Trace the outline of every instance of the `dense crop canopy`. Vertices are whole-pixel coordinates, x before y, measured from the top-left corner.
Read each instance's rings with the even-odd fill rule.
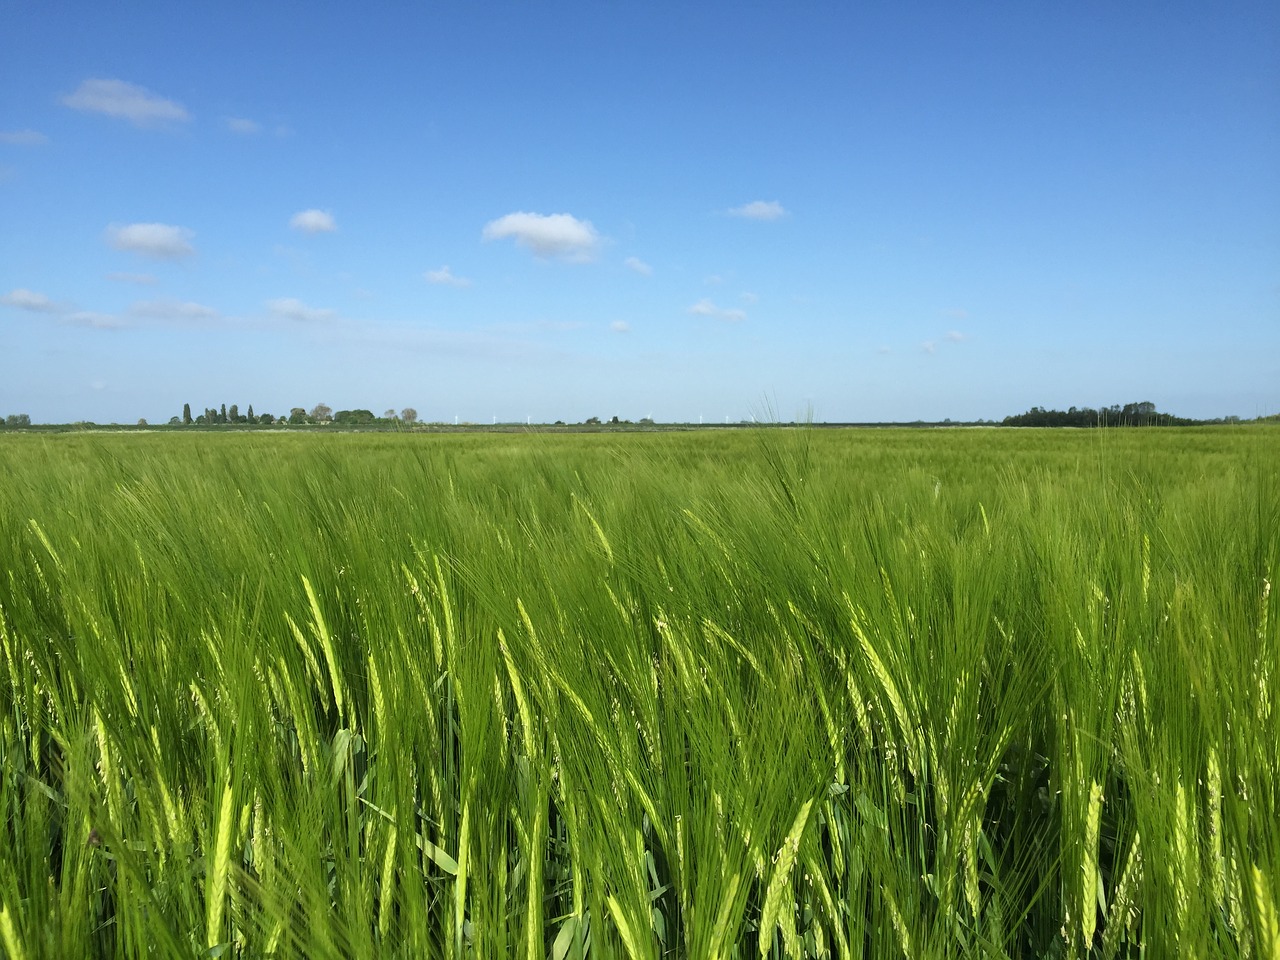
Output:
[[[1275,956],[1280,949],[1279,715],[1274,688],[1280,665],[1280,487],[1274,430],[1254,428],[1126,433],[766,431],[639,436],[14,436],[0,442],[0,949],[10,957],[177,956],[574,958]]]

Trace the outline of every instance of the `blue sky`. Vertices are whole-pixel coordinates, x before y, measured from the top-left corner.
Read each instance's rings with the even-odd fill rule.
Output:
[[[278,413],[323,402],[334,408],[416,408],[424,420],[741,419],[764,411],[828,421],[998,418],[1038,405],[1061,408],[1148,400],[1182,416],[1252,416],[1280,411],[1280,8],[1273,3],[409,4],[44,4],[0,0],[0,413],[28,412],[36,421],[162,421],[182,410],[226,403]]]

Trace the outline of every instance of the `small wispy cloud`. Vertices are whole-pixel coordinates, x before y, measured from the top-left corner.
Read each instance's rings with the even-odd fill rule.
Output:
[[[970,314],[968,310],[961,308],[949,308],[942,311],[942,315],[951,319],[958,320],[964,320],[969,318]]]
[[[69,325],[100,329],[118,329],[128,325],[125,321],[114,315],[91,311],[78,310],[73,303],[55,301],[41,293],[23,288],[17,288],[0,297],[0,304],[33,313],[49,316],[59,323]]]
[[[185,302],[173,300],[155,300],[134,303],[129,310],[130,315],[137,318],[172,323],[188,324],[208,322],[218,319],[219,315],[218,311],[210,307],[193,302]]]
[[[74,325],[95,329],[121,329],[127,327],[128,323],[114,315],[91,311],[75,311],[65,315],[63,319],[67,323]]]
[[[613,332],[621,334],[629,333],[631,330],[630,324],[625,321],[619,320],[615,320],[610,323],[610,328]]]
[[[50,141],[47,135],[35,130],[25,129],[14,131],[0,131],[0,143],[13,146],[32,147],[44,145]]]
[[[160,96],[138,85],[116,79],[87,79],[72,93],[62,98],[64,106],[81,111],[98,113],[131,122],[136,126],[143,127],[168,122],[184,122],[190,119],[189,113],[180,103]]]
[[[703,284],[717,286],[723,284],[724,278],[718,274],[712,274],[704,278]]]
[[[57,313],[64,309],[43,294],[24,288],[17,288],[0,297],[0,304],[31,312],[44,313]]]
[[[759,296],[753,292],[745,291],[739,295],[739,299],[743,304],[749,306],[757,304],[759,301]]]
[[[226,127],[230,132],[242,135],[254,135],[261,132],[262,128],[261,124],[251,119],[239,117],[227,117],[224,122]]]
[[[293,229],[310,234],[333,232],[337,230],[336,222],[331,213],[317,209],[308,209],[297,213],[290,219],[290,225]]]
[[[747,219],[763,221],[771,221],[779,219],[787,215],[785,208],[778,201],[766,201],[756,200],[728,210],[729,215]]]
[[[630,256],[624,261],[624,265],[633,271],[644,276],[650,276],[653,272],[653,267],[636,256]]]
[[[114,249],[133,252],[153,259],[170,260],[191,256],[195,251],[190,241],[194,235],[192,231],[183,227],[158,223],[138,223],[121,226],[113,225],[107,229],[107,240]]]
[[[958,330],[951,330],[946,335],[946,340],[953,342],[960,342],[968,339],[968,335]]]
[[[482,233],[483,240],[510,239],[542,259],[557,258],[579,262],[590,260],[594,257],[600,243],[599,234],[591,223],[566,213],[546,215],[528,212],[514,212],[485,224]]]
[[[936,340],[925,340],[920,345],[923,352],[931,355],[936,353],[938,344]]]
[[[335,310],[311,307],[296,298],[278,298],[267,301],[267,306],[272,314],[278,318],[300,323],[317,323],[332,320],[338,316]]]
[[[143,273],[117,272],[112,272],[105,275],[106,279],[114,282],[129,283],[141,285],[156,285],[157,279],[154,275]]]
[[[428,283],[458,287],[462,288],[472,286],[472,281],[468,278],[455,276],[447,264],[438,269],[426,271],[424,276]]]
[[[723,308],[718,306],[709,298],[703,298],[688,308],[688,313],[697,316],[708,317],[729,322],[739,322],[745,320],[747,315],[743,310],[735,308]]]

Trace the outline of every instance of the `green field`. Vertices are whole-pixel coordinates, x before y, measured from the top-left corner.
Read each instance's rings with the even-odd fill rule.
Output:
[[[0,949],[10,957],[746,958],[751,957],[1280,957],[1280,608],[1280,432],[1258,426],[1189,430],[748,431],[641,435],[90,435],[0,436]]]

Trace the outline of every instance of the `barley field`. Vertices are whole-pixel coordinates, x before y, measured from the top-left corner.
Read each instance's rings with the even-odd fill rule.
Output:
[[[7,957],[553,958],[944,957],[1280,957],[1280,608],[1280,431],[1263,427],[1085,431],[772,429],[616,436],[267,434],[0,436],[0,946]]]

